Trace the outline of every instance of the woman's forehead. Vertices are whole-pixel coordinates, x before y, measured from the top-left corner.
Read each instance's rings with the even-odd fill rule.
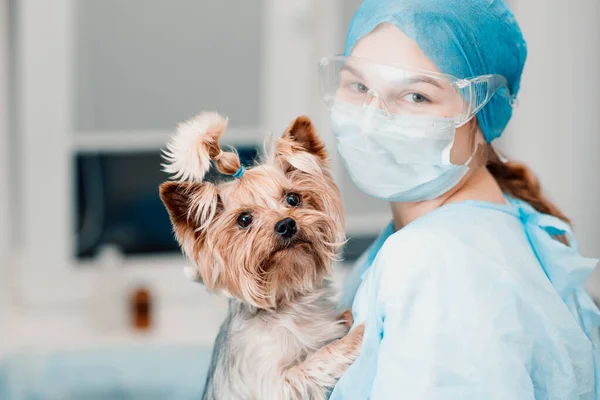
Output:
[[[400,65],[412,69],[425,70],[439,73],[440,71],[436,66],[423,52],[416,42],[401,31],[393,24],[383,23],[359,40],[350,53],[351,56],[367,59],[383,64],[390,65]]]

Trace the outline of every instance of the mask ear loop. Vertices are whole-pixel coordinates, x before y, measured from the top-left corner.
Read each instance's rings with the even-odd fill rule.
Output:
[[[511,94],[508,85],[507,79],[501,75],[495,74],[491,75],[484,75],[467,79],[462,79],[456,83],[456,87],[460,90],[470,86],[470,96],[471,100],[470,104],[477,104],[470,112],[469,116],[464,122],[457,124],[457,128],[464,126],[475,118],[477,114],[491,99],[501,88],[506,88],[510,100],[510,106],[514,107],[518,105],[516,95]],[[473,150],[470,157],[461,166],[469,165],[472,161],[480,147],[484,149],[487,149],[485,139],[478,135],[477,124],[478,123],[474,122],[475,130],[474,134],[476,135]],[[501,160],[508,160],[500,154],[492,147],[493,151],[498,155]],[[478,99],[483,98],[483,100]]]
[[[471,163],[480,149],[486,149],[485,143],[486,144],[485,140],[482,136],[478,134],[479,130],[477,129],[478,125],[476,122],[473,122],[473,128],[471,134],[475,136],[472,151],[468,159],[463,163],[455,166],[463,167],[466,166],[470,168]],[[474,119],[472,116],[465,124]]]
[[[510,159],[507,157],[499,150],[494,146],[490,145],[490,146],[492,149],[492,150],[496,155],[500,161],[504,164],[510,162]]]

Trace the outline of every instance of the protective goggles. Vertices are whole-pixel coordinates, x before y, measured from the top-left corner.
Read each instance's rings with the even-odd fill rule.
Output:
[[[338,100],[362,107],[378,107],[388,116],[401,115],[453,119],[457,127],[468,122],[496,93],[510,97],[509,102],[514,103],[508,88],[507,79],[500,75],[484,75],[465,79],[461,79],[445,74],[381,64],[355,57],[338,56],[324,59],[320,62],[319,69],[321,94],[329,108]]]

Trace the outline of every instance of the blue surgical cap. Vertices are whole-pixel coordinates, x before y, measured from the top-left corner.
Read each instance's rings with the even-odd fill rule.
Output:
[[[431,59],[441,72],[460,78],[466,78],[489,74],[500,74],[507,78],[511,94],[515,97],[519,90],[521,76],[527,54],[526,44],[514,16],[502,0],[365,0],[355,14],[349,28],[346,41],[345,54],[348,56],[358,41],[382,23],[391,23],[416,42],[427,57]],[[479,124],[487,142],[491,142],[502,134],[512,115],[511,97],[505,88],[496,93],[489,102],[477,115]]]

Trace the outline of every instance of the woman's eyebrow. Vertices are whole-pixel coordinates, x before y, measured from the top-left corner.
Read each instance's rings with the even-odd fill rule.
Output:
[[[402,78],[395,81],[396,82],[409,85],[412,84],[421,83],[425,83],[433,85],[437,87],[442,90],[446,89],[441,85],[437,79],[425,76],[409,76],[411,77]]]
[[[361,74],[359,70],[356,69],[350,65],[346,64],[344,64],[341,69],[343,71],[347,71],[352,74],[361,79],[364,79],[363,75]]]
[[[440,84],[438,79],[426,76],[416,76],[412,76],[404,77],[397,79],[392,80],[394,83],[409,84],[407,85],[418,83],[425,83],[433,85],[442,90],[446,89]],[[344,64],[341,69],[342,71],[346,71],[350,73],[359,78],[365,80],[362,74],[359,70],[348,64]]]

